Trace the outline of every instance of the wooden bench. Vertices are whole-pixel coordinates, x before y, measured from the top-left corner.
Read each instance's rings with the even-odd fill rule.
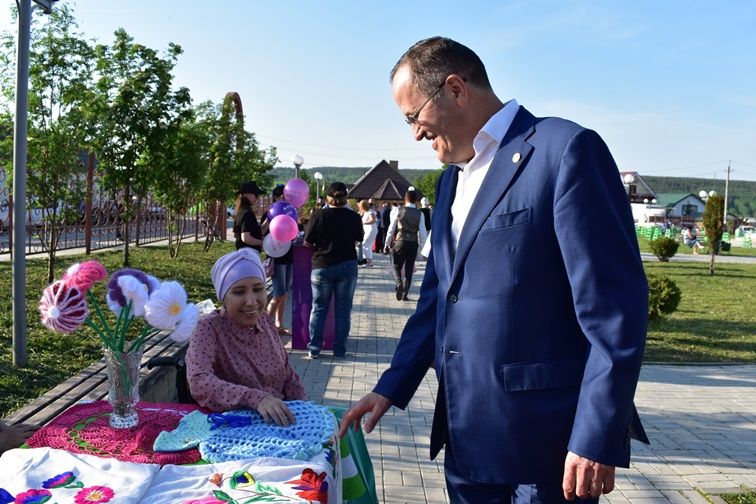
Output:
[[[63,382],[15,412],[6,419],[9,423],[22,422],[37,425],[45,425],[72,405],[82,401],[91,401],[107,399],[108,385],[106,368],[104,360],[100,360],[76,375]],[[140,397],[144,400],[154,402],[175,402],[177,397],[176,388],[176,368],[172,366],[159,366],[149,370],[147,364],[152,357],[172,357],[183,358],[187,348],[176,343],[168,336],[159,335],[145,341],[140,374]]]

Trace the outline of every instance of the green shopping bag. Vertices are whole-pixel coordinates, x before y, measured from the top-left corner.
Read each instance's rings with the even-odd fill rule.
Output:
[[[353,504],[378,504],[373,467],[361,428],[356,431],[350,428],[340,443],[340,447],[342,463],[342,486],[344,503]],[[346,408],[328,406],[329,410],[334,414],[340,423]]]

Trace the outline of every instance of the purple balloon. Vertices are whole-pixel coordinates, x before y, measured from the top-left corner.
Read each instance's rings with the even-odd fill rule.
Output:
[[[294,240],[298,233],[298,226],[296,221],[288,215],[278,215],[271,220],[270,225],[270,233],[273,237],[275,239],[282,242]]]
[[[271,205],[268,211],[268,215],[270,219],[280,215],[287,215],[297,221],[298,217],[297,211],[295,207],[289,203],[285,201],[277,201]]]
[[[285,200],[295,207],[297,208],[303,205],[307,201],[309,194],[308,184],[304,180],[297,178],[291,178],[286,184],[284,188],[284,194]]]

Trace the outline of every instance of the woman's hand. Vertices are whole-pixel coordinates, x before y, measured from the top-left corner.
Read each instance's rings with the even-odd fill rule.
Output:
[[[261,400],[258,404],[257,410],[262,416],[266,423],[274,423],[280,426],[287,427],[296,422],[295,417],[283,401],[272,396],[268,395]]]

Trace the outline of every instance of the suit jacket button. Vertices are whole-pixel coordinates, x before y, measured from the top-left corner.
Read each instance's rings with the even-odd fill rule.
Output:
[[[451,303],[456,303],[458,299],[456,295],[454,294],[450,294],[448,297],[448,301]]]

